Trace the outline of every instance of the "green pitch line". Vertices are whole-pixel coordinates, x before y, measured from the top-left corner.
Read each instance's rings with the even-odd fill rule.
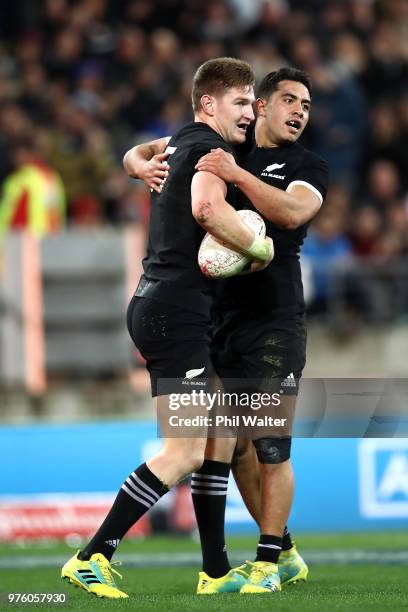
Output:
[[[88,612],[96,610],[136,610],[140,612],[247,612],[249,607],[256,612],[292,612],[297,609],[306,612],[355,612],[380,612],[387,611],[398,612],[404,610],[408,605],[407,567],[399,566],[376,567],[372,566],[335,567],[325,566],[316,566],[311,573],[311,578],[308,583],[290,588],[279,594],[253,595],[244,596],[237,594],[197,597],[194,593],[197,577],[197,568],[136,569],[123,569],[124,580],[119,584],[130,596],[129,600],[99,600],[78,589],[73,588],[60,579],[58,570],[2,571],[0,576],[1,592],[33,592],[66,593],[70,601],[63,606],[5,606],[2,601],[2,610],[26,611],[33,608],[45,610],[84,610]]]
[[[317,534],[301,534],[296,536],[296,542],[301,550],[311,549],[324,551],[337,550],[408,550],[408,532],[391,532],[384,533]],[[165,537],[154,536],[141,540],[123,540],[119,550],[120,554],[147,554],[171,552],[176,553],[200,552],[200,548],[198,542],[189,537]],[[71,555],[73,550],[64,543],[46,542],[24,545],[16,543],[12,544],[0,544],[0,557],[35,555]],[[257,539],[256,533],[251,535],[227,537],[228,551],[255,550]]]
[[[309,566],[313,567],[317,565],[365,565],[369,564],[376,565],[403,565],[408,566],[408,551],[362,550],[346,550],[336,549],[327,551],[308,549],[301,549],[302,555]],[[115,558],[121,562],[125,568],[158,568],[177,567],[181,568],[199,566],[201,562],[201,554],[197,552],[183,553],[166,552],[162,553],[119,553]],[[48,555],[48,556],[32,554],[25,556],[0,557],[0,571],[8,569],[16,571],[45,568],[55,568],[62,567],[69,557],[69,555]],[[251,550],[229,551],[229,560],[232,566],[239,566],[246,560],[253,560],[255,555],[255,549]]]

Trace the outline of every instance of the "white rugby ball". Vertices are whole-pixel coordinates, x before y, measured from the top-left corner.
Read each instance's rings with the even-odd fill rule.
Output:
[[[201,272],[206,276],[213,279],[221,279],[230,277],[238,274],[243,271],[251,263],[252,259],[228,247],[214,238],[211,234],[207,233],[201,243],[198,255],[198,261]],[[240,210],[236,213],[241,217],[245,224],[255,232],[255,236],[264,238],[266,233],[266,229],[264,221],[257,212],[250,210]]]

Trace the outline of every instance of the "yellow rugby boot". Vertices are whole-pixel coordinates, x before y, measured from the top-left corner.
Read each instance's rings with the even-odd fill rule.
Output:
[[[223,593],[239,592],[244,584],[246,584],[248,577],[248,573],[246,570],[246,566],[245,564],[236,568],[232,568],[226,575],[218,578],[213,578],[209,576],[203,571],[199,572],[199,581],[197,587],[197,595],[209,595]]]
[[[89,560],[85,561],[78,559],[76,553],[63,567],[61,573],[61,578],[78,587],[100,598],[108,598],[113,599],[128,598],[127,594],[118,589],[114,580],[112,573],[122,577],[113,567],[103,554],[99,553],[94,553]]]
[[[297,550],[296,545],[293,545],[293,547],[287,551],[283,551],[280,553],[278,567],[282,587],[284,587],[306,581],[308,576],[308,567],[304,560]]]
[[[280,592],[281,588],[278,565],[274,563],[259,561],[257,561],[252,563],[248,562],[251,566],[251,570],[246,584],[241,588],[240,593],[243,594],[266,593]]]

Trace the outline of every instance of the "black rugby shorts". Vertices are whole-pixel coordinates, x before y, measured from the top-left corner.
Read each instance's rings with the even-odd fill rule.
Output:
[[[306,329],[303,311],[296,306],[272,311],[246,310],[234,310],[222,311],[218,313],[211,349],[211,356],[214,368],[228,390],[245,389],[252,391],[279,392],[285,395],[297,395],[299,382],[306,360]]]
[[[151,381],[152,396],[165,395],[172,393],[190,393],[194,390],[205,390],[213,371],[210,356],[210,346],[212,326],[211,318],[205,314],[190,311],[179,306],[162,302],[158,300],[134,296],[129,304],[127,312],[127,324],[129,333],[134,343],[144,357]]]

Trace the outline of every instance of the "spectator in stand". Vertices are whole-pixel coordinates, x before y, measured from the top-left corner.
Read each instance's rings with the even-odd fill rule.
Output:
[[[374,30],[376,21],[375,6],[375,2],[370,2],[358,0],[352,0],[350,7],[351,30],[366,44],[370,36]]]
[[[81,61],[84,50],[82,34],[76,29],[72,27],[67,27],[62,30],[57,32],[55,39],[48,48],[45,59],[45,63],[48,75],[52,81],[61,81],[65,83],[70,90],[74,86],[75,80]]]
[[[96,200],[94,208],[99,208],[103,199],[103,186],[113,161],[108,138],[104,130],[95,122],[90,114],[73,101],[68,101],[65,106],[58,111],[57,129],[49,134],[48,151],[48,158],[52,159],[56,169],[60,172],[67,190],[67,195],[70,205],[76,209],[80,208],[82,199],[85,208],[89,209],[90,198]]]
[[[133,80],[136,70],[140,68],[143,64],[147,62],[147,36],[140,28],[127,26],[119,29],[116,47],[110,59],[105,68],[105,87],[110,90],[118,88],[122,91],[128,91],[129,85]]]
[[[287,65],[288,63],[280,53],[276,47],[266,40],[264,40],[256,44],[250,43],[248,42],[241,45],[240,56],[245,56],[252,67],[257,80],[257,81],[261,81],[264,75],[268,73],[279,69]]]
[[[78,73],[75,86],[75,91],[73,95],[73,100],[83,109],[93,117],[98,117],[101,111],[102,105],[102,78],[100,66],[92,60],[82,63]]]
[[[408,66],[406,58],[405,43],[403,34],[397,21],[379,21],[369,41],[369,46],[371,54],[370,62],[366,70],[362,76],[362,82],[369,98],[374,103],[386,96],[393,97],[399,93],[408,80]]]
[[[374,161],[381,159],[390,161],[396,166],[402,179],[405,183],[405,188],[408,188],[408,157],[405,153],[407,137],[408,137],[408,125],[404,125],[403,114],[404,116],[404,108],[403,97],[396,100],[383,100],[374,107],[371,114],[371,129],[366,148],[366,154],[363,166],[365,169],[369,168]]]
[[[389,207],[386,214],[386,221],[391,230],[398,232],[401,238],[401,254],[406,255],[408,254],[408,201],[401,201],[394,204]]]
[[[315,110],[313,114],[308,135],[311,140],[308,145],[329,162],[331,176],[334,181],[347,183],[353,188],[355,174],[361,160],[363,144],[367,128],[366,121],[366,103],[363,91],[348,63],[339,56],[336,45],[334,45],[330,63],[324,62],[322,48],[316,39],[308,35],[302,37],[295,41],[291,49],[291,55],[295,63],[302,66],[310,75],[314,84],[313,93],[313,105]],[[341,47],[341,39],[337,38],[337,43]]]
[[[366,205],[360,207],[353,215],[353,219],[350,225],[349,235],[354,252],[357,256],[362,258],[376,254],[377,250],[376,246],[383,229],[383,225],[381,216],[377,209],[371,206]]]
[[[141,181],[135,182],[129,180],[122,168],[115,168],[110,171],[108,178],[105,184],[106,200],[105,212],[108,221],[114,225],[124,225],[134,223],[141,223],[145,226],[149,224],[150,208],[150,194],[145,188]]]
[[[285,25],[289,17],[290,6],[287,0],[263,0],[260,7],[260,13],[258,22],[252,25],[246,34],[249,40],[259,43],[263,41],[269,41],[270,45],[278,46],[283,42]]]
[[[207,3],[206,10],[206,14],[201,27],[201,36],[206,40],[221,40],[231,51],[238,32],[238,25],[233,10],[229,3],[224,0],[211,0]]]
[[[363,193],[362,200],[367,204],[375,208],[383,215],[385,215],[387,208],[393,203],[399,200],[402,195],[402,186],[401,181],[397,167],[390,161],[381,159],[372,163],[368,170],[367,180],[365,193]]]
[[[10,158],[9,151],[10,145],[14,140],[24,138],[26,134],[32,130],[32,125],[30,120],[26,113],[22,110],[20,106],[10,101],[6,101],[0,108],[0,184],[13,169],[10,165]]]
[[[322,314],[327,312],[331,295],[331,284],[332,272],[336,265],[343,263],[352,257],[351,244],[344,231],[344,217],[327,204],[316,217],[302,248],[302,256],[305,261],[310,263],[312,267],[313,298],[309,308],[311,314]]]
[[[48,85],[46,72],[40,63],[33,63],[24,67],[21,74],[21,92],[19,101],[22,108],[36,125],[46,125],[48,118]]]
[[[40,157],[36,148],[33,136],[27,136],[15,141],[10,148],[11,163],[14,167],[13,171],[3,183],[0,204],[0,238],[4,237],[6,232],[27,229],[39,238],[61,230],[65,222],[65,193],[63,184],[58,173],[45,163]]]

